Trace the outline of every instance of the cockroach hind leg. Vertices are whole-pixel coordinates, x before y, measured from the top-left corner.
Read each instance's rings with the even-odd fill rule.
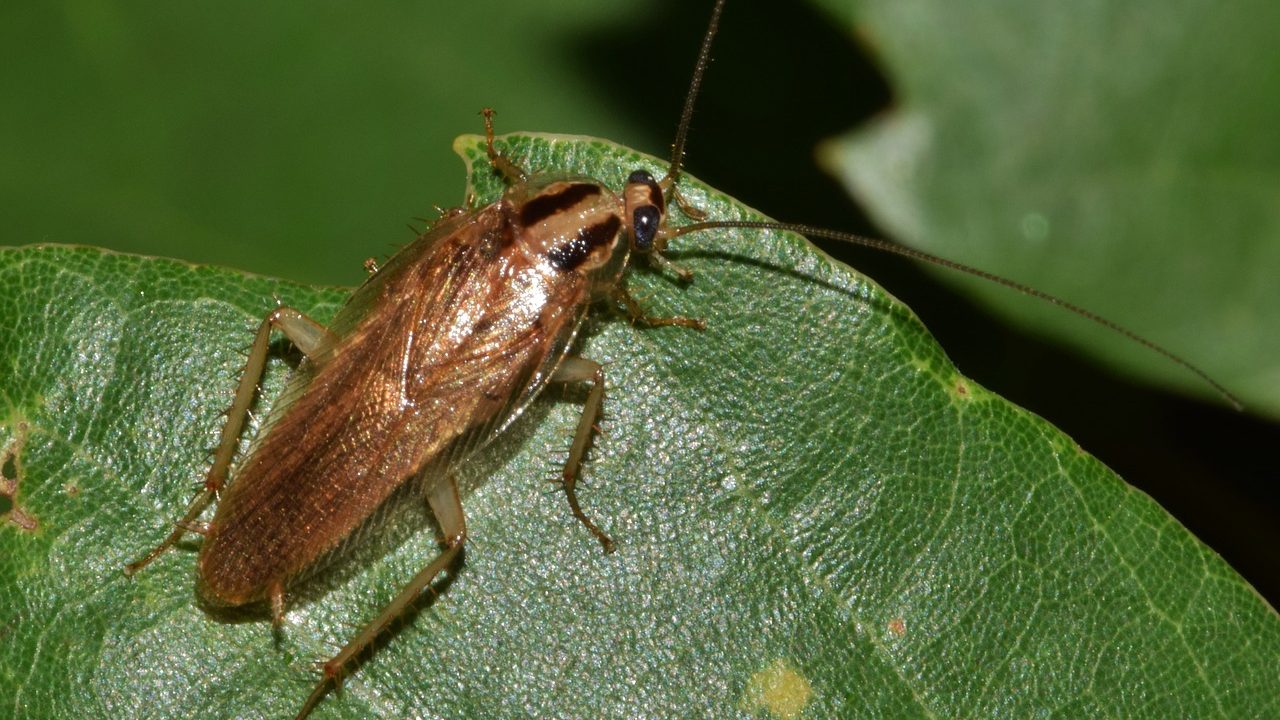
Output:
[[[464,515],[456,482],[451,475],[432,485],[427,495],[427,500],[441,527],[446,547],[433,561],[419,571],[389,604],[337,653],[323,664],[322,676],[294,719],[303,720],[331,689],[340,690],[342,679],[348,674],[352,663],[366,650],[397,620],[402,617],[420,596],[424,589],[428,589],[439,574],[461,561],[467,533]]]
[[[486,143],[486,150],[491,166],[502,175],[509,184],[523,181],[529,177],[525,171],[508,158],[500,154],[494,146],[495,135],[493,125],[493,117],[497,114],[492,108],[483,108],[480,113],[484,119]]]
[[[604,367],[599,363],[583,358],[567,356],[550,380],[554,382],[591,382],[592,386],[584,404],[575,433],[574,440],[562,472],[562,482],[572,515],[599,540],[606,555],[616,550],[615,542],[589,518],[581,508],[576,495],[576,486],[585,454],[590,444],[595,423],[601,412],[604,390]]]
[[[131,576],[148,565],[181,540],[190,527],[197,526],[200,517],[226,482],[228,470],[239,443],[239,438],[265,366],[272,329],[280,329],[308,358],[313,358],[324,344],[333,340],[326,328],[295,309],[285,306],[280,306],[272,310],[261,322],[250,347],[247,359],[231,405],[226,416],[213,462],[206,476],[203,487],[189,505],[185,514],[177,521],[169,535],[143,557],[125,566],[124,571],[127,576]]]
[[[646,327],[660,327],[675,326],[698,330],[705,330],[707,325],[704,319],[679,316],[658,317],[648,315],[641,304],[623,287],[619,286],[613,290],[614,299],[622,307],[630,321],[634,324]]]
[[[337,340],[326,327],[296,309],[286,306],[281,306],[272,311],[264,320],[259,330],[259,335],[269,334],[271,329],[278,329],[308,358],[315,360],[318,352],[327,344],[333,344]],[[253,349],[257,348],[257,337]],[[366,260],[366,265],[373,259]]]
[[[131,577],[144,568],[173,546],[178,543],[187,532],[198,532],[203,529],[202,535],[208,532],[207,525],[197,520],[205,509],[212,501],[215,495],[215,491],[209,488],[207,484],[190,504],[186,513],[181,519],[175,522],[169,535],[160,543],[154,547],[144,556],[126,565],[123,570],[125,575]]]

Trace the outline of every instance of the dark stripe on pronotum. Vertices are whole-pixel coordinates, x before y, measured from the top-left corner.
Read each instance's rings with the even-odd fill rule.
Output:
[[[622,224],[617,216],[610,215],[606,220],[581,229],[575,238],[553,248],[548,252],[548,257],[553,266],[562,271],[571,271],[583,263],[594,248],[613,242]]]
[[[521,223],[526,227],[533,225],[546,219],[555,214],[570,208],[584,199],[599,194],[601,189],[596,185],[588,183],[574,183],[553,194],[541,195],[526,202],[520,210]]]

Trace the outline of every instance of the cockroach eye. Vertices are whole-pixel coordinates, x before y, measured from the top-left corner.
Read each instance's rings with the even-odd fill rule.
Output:
[[[650,252],[653,247],[653,241],[660,226],[661,220],[661,212],[654,205],[645,205],[638,208],[633,212],[632,223],[632,230],[635,249],[642,252]]]
[[[637,183],[647,185],[655,182],[653,176],[647,171],[642,169],[634,171],[630,174],[627,180],[627,184]]]

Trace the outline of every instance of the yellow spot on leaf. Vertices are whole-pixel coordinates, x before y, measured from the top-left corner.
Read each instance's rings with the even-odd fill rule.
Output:
[[[793,668],[783,659],[777,659],[766,668],[754,674],[748,683],[741,705],[746,711],[755,712],[763,707],[771,716],[780,720],[794,720],[800,717],[803,710],[810,700],[813,693],[811,686],[807,679]]]

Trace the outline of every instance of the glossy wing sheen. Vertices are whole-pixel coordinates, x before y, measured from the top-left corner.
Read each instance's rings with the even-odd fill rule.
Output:
[[[238,475],[222,497],[199,556],[200,591],[209,601],[235,605],[262,599],[274,583],[286,584],[359,528],[404,481],[430,464],[443,470],[467,450],[458,445],[485,434],[522,406],[550,374],[584,315],[589,293],[582,275],[558,271],[519,239],[515,216],[508,206],[501,203],[441,224],[402,251],[355,293],[331,327],[337,341],[304,363],[284,400],[293,402],[274,414],[267,433],[256,442]]]

